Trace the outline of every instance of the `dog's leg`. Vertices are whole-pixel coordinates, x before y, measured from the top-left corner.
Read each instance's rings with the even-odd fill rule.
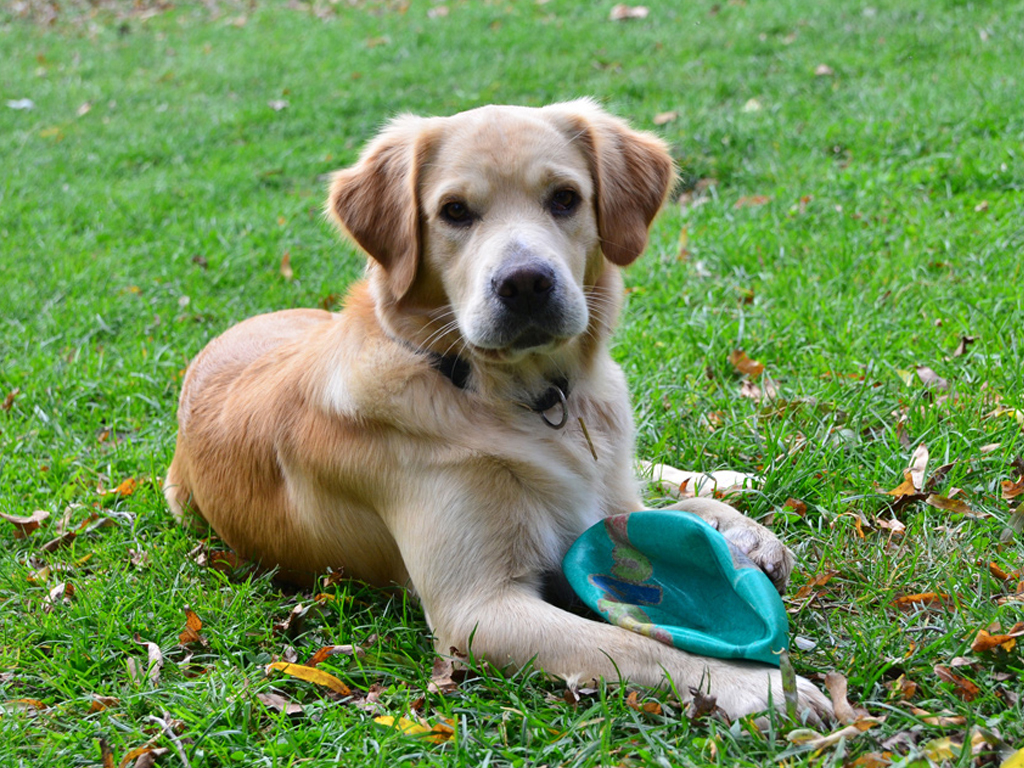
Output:
[[[767,574],[780,593],[784,592],[794,565],[794,557],[790,550],[769,530],[723,502],[706,498],[690,498],[665,508],[696,514],[721,532],[729,542],[746,554],[751,560]]]
[[[549,605],[522,585],[507,585],[503,591],[482,602],[477,594],[471,606],[448,598],[445,607],[434,613],[438,651],[445,654],[452,647],[467,651],[500,667],[530,664],[572,683],[601,678],[611,682],[627,681],[650,687],[667,687],[669,678],[684,701],[691,697],[691,688],[710,693],[732,718],[785,705],[780,672],[768,665],[695,656],[636,633],[612,625],[587,620]],[[813,723],[832,715],[831,704],[812,683],[800,677],[797,682],[800,715]]]

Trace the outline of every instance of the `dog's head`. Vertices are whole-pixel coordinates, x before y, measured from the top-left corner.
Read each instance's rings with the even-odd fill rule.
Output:
[[[661,205],[673,178],[673,164],[660,139],[634,130],[587,99],[538,109],[500,106],[484,107],[445,118],[397,117],[367,148],[356,165],[334,175],[327,211],[372,258],[369,274],[382,319],[392,332],[421,347],[497,362],[515,362],[533,354],[547,354],[612,322],[619,296],[597,295],[611,264],[624,267],[636,259],[646,246],[648,227]]]

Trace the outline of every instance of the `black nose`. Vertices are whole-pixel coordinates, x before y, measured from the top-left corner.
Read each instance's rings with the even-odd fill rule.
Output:
[[[537,263],[513,265],[500,270],[493,279],[492,287],[496,296],[509,311],[518,314],[530,314],[543,308],[548,302],[556,281],[555,273],[549,266]]]

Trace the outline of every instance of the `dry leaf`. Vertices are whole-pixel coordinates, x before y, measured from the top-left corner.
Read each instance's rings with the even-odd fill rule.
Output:
[[[815,76],[820,77],[824,77],[833,76],[835,73],[833,69],[829,66],[823,63],[817,65],[814,71]]]
[[[803,517],[806,515],[807,509],[806,503],[798,499],[790,497],[784,502],[783,507],[788,508],[797,514],[798,516]]]
[[[659,113],[654,116],[653,121],[654,125],[659,126],[664,125],[673,121],[678,117],[678,113],[675,111],[668,111],[666,112]]]
[[[1010,501],[1024,494],[1024,474],[1015,481],[1001,481],[1001,493],[1003,500]]]
[[[916,695],[918,688],[917,683],[905,677],[907,676],[901,674],[897,679],[890,684],[890,689],[893,693],[898,695],[902,700],[906,701],[912,698]]]
[[[947,666],[941,665],[934,665],[933,670],[940,679],[953,685],[957,696],[967,702],[973,701],[980,693],[978,686],[971,681],[963,677],[952,672]]]
[[[50,513],[44,510],[36,510],[30,516],[24,517],[17,516],[0,513],[0,519],[6,520],[15,526],[14,537],[17,539],[25,538],[40,527],[41,523],[49,517]]]
[[[966,723],[966,717],[955,715],[947,711],[941,711],[937,713],[932,713],[926,710],[916,707],[912,707],[910,711],[915,716],[921,719],[922,722],[929,725],[939,726],[962,725]]]
[[[179,635],[179,642],[183,645],[198,643],[204,646],[208,646],[208,641],[199,634],[199,630],[203,627],[203,623],[196,613],[189,608],[185,608],[186,624],[185,628]]]
[[[849,725],[861,717],[867,716],[867,712],[863,710],[856,710],[849,703],[847,698],[848,688],[847,679],[842,675],[834,671],[826,674],[824,684],[832,701],[835,716],[840,724]]]
[[[646,18],[649,14],[649,9],[644,6],[629,6],[625,4],[617,4],[612,8],[609,18],[613,21],[623,21],[631,19],[641,19]]]
[[[88,712],[91,714],[103,711],[117,706],[120,704],[120,700],[114,697],[94,695]]]
[[[983,628],[979,630],[971,646],[972,651],[977,652],[991,651],[998,647],[1008,652],[1012,651],[1016,644],[1016,638],[1024,636],[1024,622],[1018,622],[1006,633],[993,635]]]
[[[958,345],[954,352],[952,353],[952,357],[959,357],[965,355],[968,347],[976,341],[977,337],[962,335]]]
[[[287,281],[293,280],[294,274],[290,261],[290,252],[285,252],[280,263],[280,273]]]
[[[288,715],[299,715],[304,714],[303,707],[299,704],[290,701],[280,694],[272,693],[257,693],[257,699],[267,707],[277,712],[282,712]]]
[[[151,684],[155,685],[159,683],[160,675],[164,661],[160,648],[155,643],[144,641],[136,634],[134,639],[136,643],[145,646],[147,650],[147,664],[144,668],[133,658],[128,659],[129,676],[137,685],[141,685],[147,676]]]
[[[929,505],[936,508],[971,517],[981,517],[965,501],[934,494],[929,494],[924,501]]]
[[[948,595],[942,593],[930,592],[925,593],[916,593],[898,597],[892,600],[889,604],[901,608],[911,608],[918,605],[930,606],[935,605],[944,606],[949,599]]]
[[[929,457],[929,452],[926,445],[922,442],[915,450],[911,460],[911,464],[905,472],[909,473],[910,479],[915,489],[921,491],[924,487],[925,479]]]
[[[752,195],[750,196],[742,196],[735,202],[733,207],[737,209],[747,207],[755,207],[764,205],[770,203],[772,198],[764,195]]]
[[[729,362],[737,373],[749,376],[755,380],[764,370],[764,364],[748,357],[746,353],[742,350],[734,350],[728,357]]]
[[[885,722],[886,717],[864,717],[839,730],[827,735],[822,735],[810,729],[795,729],[787,734],[786,738],[792,743],[810,751],[827,749],[844,739],[848,741],[875,726]]]
[[[651,715],[662,715],[662,710],[660,704],[656,701],[639,702],[638,691],[631,691],[626,698],[626,703],[628,707],[636,711],[641,711]]]
[[[904,476],[904,482],[895,488],[884,493],[900,499],[907,498],[907,500],[917,500],[925,498],[925,494],[921,493],[919,489],[915,484],[910,473],[905,471]]]
[[[48,595],[43,601],[42,607],[44,612],[48,613],[52,612],[56,605],[60,602],[66,605],[70,603],[75,593],[75,587],[69,582],[63,582],[56,585],[49,591]]]
[[[940,376],[928,366],[921,365],[915,367],[915,372],[922,383],[929,389],[942,390],[946,390],[950,387],[948,381]]]
[[[285,662],[273,662],[266,667],[267,671],[274,669],[281,671],[291,676],[329,688],[342,696],[351,696],[351,691],[347,685],[332,675],[317,668]]]
[[[0,406],[1,411],[8,412],[12,409],[15,399],[20,393],[20,388],[15,388],[7,394]]]
[[[365,656],[365,652],[361,647],[354,645],[347,644],[345,645],[335,645],[322,647],[307,661],[306,666],[315,667],[328,658],[334,655],[353,655],[361,658]]]

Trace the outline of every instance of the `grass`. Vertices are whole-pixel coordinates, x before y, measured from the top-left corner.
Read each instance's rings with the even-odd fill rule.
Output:
[[[900,765],[974,764],[970,749],[957,749],[977,726],[997,731],[1012,750],[1024,747],[1020,648],[994,655],[970,650],[978,629],[1024,619],[1018,588],[1024,553],[1000,484],[1019,478],[1024,404],[1021,275],[1024,246],[1024,6],[1021,2],[727,3],[652,4],[647,20],[609,22],[610,4],[516,1],[435,4],[313,1],[289,4],[68,4],[13,3],[0,12],[2,100],[32,99],[33,110],[0,109],[0,400],[11,395],[0,417],[0,513],[51,512],[41,529],[22,540],[3,522],[0,537],[0,765],[102,765],[101,739],[116,764],[143,744],[171,750],[160,764],[221,765],[665,765],[862,764],[873,755]],[[471,675],[449,696],[428,692],[433,655],[422,616],[409,599],[342,583],[320,585],[324,603],[290,636],[273,628],[314,595],[289,592],[248,571],[199,564],[196,535],[172,523],[157,487],[173,451],[175,399],[185,364],[212,336],[244,317],[271,309],[334,303],[363,260],[321,220],[325,173],[351,162],[381,122],[399,110],[443,115],[492,101],[535,105],[592,93],[618,113],[670,141],[689,205],[672,201],[655,224],[649,251],[628,273],[629,300],[614,351],[633,387],[641,457],[685,467],[760,472],[766,484],[740,503],[796,549],[800,563],[790,597],[798,672],[814,676],[834,669],[849,678],[850,697],[886,722],[822,752],[799,751],[777,729],[759,735],[746,723],[689,722],[671,695],[652,694],[663,714],[634,709],[622,690],[602,688],[569,705],[560,686],[533,675]],[[293,649],[300,662],[328,643],[367,645],[364,657],[334,656],[321,666],[379,702],[373,714],[263,667]],[[974,515],[887,496],[923,442],[936,465],[954,463],[932,491],[965,499]],[[373,715],[407,716],[412,708],[434,723],[451,718],[457,736],[440,745],[375,724]],[[738,348],[762,363],[779,396],[759,402],[738,396],[742,381],[727,359]],[[113,521],[50,553],[43,550],[69,505],[72,526],[94,511]],[[129,670],[129,658],[144,668],[147,648],[138,641],[157,643],[165,659],[157,682]],[[276,713],[257,698],[274,690],[305,708],[301,717]],[[199,615],[206,644],[180,644],[187,606]],[[894,598],[931,591],[949,598],[900,610]],[[939,677],[934,668],[945,665],[977,686],[977,695]],[[937,391],[916,374],[927,365],[950,385]],[[129,478],[139,481],[134,493],[97,495]],[[989,749],[978,764],[999,765],[998,749]],[[976,337],[963,355],[952,355],[963,336]],[[895,518],[906,527],[901,534],[879,524]],[[921,711],[954,718],[937,725]],[[280,274],[287,253],[295,278]],[[96,696],[118,699],[101,710]]]

